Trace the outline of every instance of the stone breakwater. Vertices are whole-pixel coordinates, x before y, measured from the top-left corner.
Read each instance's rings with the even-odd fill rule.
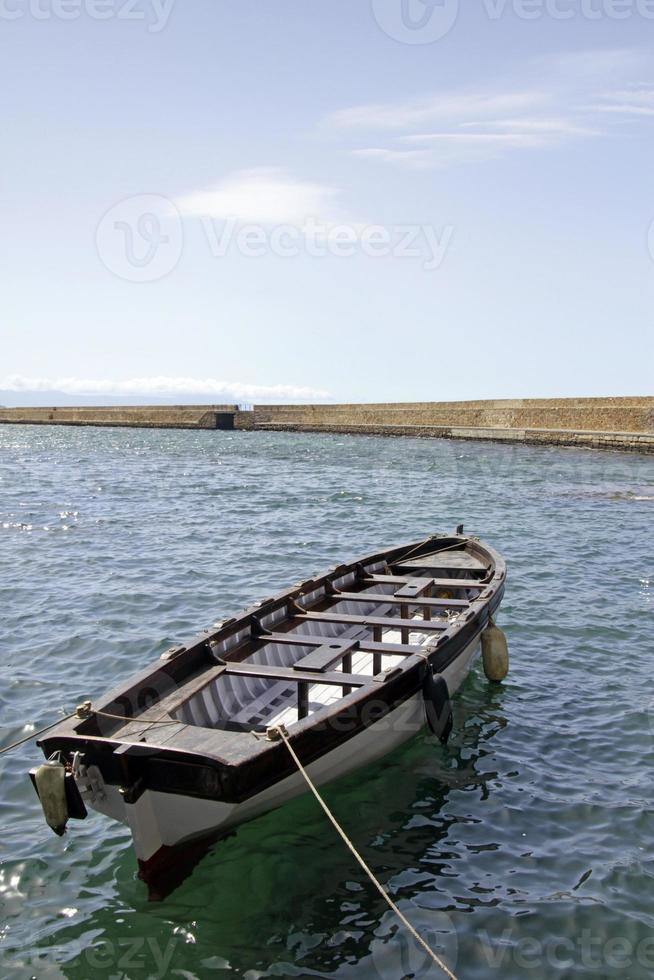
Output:
[[[239,411],[237,405],[158,405],[148,406],[68,407],[0,408],[0,423],[94,426],[110,426],[152,428],[186,428],[203,429],[234,428],[234,415]]]
[[[252,410],[244,411],[233,405],[27,408],[0,409],[0,423],[47,424],[290,431],[295,432],[320,432],[485,440],[654,452],[654,397],[623,397],[618,398],[520,399],[454,402],[253,406]]]
[[[239,412],[235,417],[235,427],[262,430],[321,432],[484,440],[627,450],[639,452],[654,452],[654,396],[612,398],[522,399],[455,402],[312,405],[281,405],[255,406],[251,412]]]

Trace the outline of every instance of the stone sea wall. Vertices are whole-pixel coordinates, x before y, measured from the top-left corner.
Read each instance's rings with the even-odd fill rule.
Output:
[[[191,406],[158,405],[154,406],[65,407],[37,408],[0,408],[0,423],[33,424],[46,424],[166,428],[233,428],[233,420],[238,407],[234,405],[211,405]]]
[[[250,412],[239,412],[235,417],[235,427],[262,430],[303,431],[461,439],[472,439],[580,446],[654,452],[654,397],[623,397],[617,398],[522,399],[453,402],[316,405],[279,405],[257,406]]]
[[[323,432],[522,442],[533,444],[553,444],[654,452],[654,397],[622,397],[617,398],[521,399],[454,402],[293,405],[263,405],[244,412],[234,405],[185,405],[31,408],[0,408],[0,423],[47,424],[168,428],[271,430],[303,432]]]
[[[254,406],[254,428],[281,424],[424,426],[603,431],[612,432],[654,432],[654,397],[646,398],[616,398],[522,399],[481,401],[379,404],[306,405],[282,405]]]

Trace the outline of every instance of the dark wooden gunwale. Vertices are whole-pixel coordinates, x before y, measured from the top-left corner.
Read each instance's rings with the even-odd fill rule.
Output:
[[[75,751],[84,752],[87,760],[98,766],[107,784],[122,787],[127,802],[132,802],[146,789],[237,804],[253,796],[296,771],[283,745],[247,734],[180,724],[147,731],[148,743],[134,741],[145,724],[135,714],[133,722],[116,723],[119,734],[102,735],[104,724],[94,716],[85,720],[73,719],[63,722],[38,742],[46,756],[59,749],[70,756]],[[429,662],[442,672],[481,634],[502,600],[507,572],[501,555],[482,542],[460,535],[439,535],[421,542],[389,549],[337,567],[246,609],[236,617],[184,644],[177,657],[146,669],[93,705],[99,710],[117,714],[125,704],[136,704],[143,691],[186,684],[195,676],[198,683],[189,696],[202,686],[207,670],[218,667],[207,646],[249,628],[252,642],[261,618],[352,572],[385,561],[391,565],[456,546],[482,559],[492,571],[488,580],[439,579],[437,583],[455,588],[479,588],[479,594],[454,624],[442,630]],[[303,763],[309,764],[348,741],[420,691],[427,667],[423,656],[409,655],[389,679],[371,679],[348,696],[292,726],[293,745]],[[369,585],[387,576],[366,575],[362,584]],[[228,662],[238,664],[238,648]],[[156,704],[148,708],[149,717],[158,710]],[[379,710],[374,717],[369,710],[372,704]],[[419,604],[419,598],[406,600],[411,605]],[[129,734],[134,727],[142,726],[139,733]],[[316,674],[314,683],[321,681],[324,675]],[[402,581],[403,576],[390,576],[391,580]]]

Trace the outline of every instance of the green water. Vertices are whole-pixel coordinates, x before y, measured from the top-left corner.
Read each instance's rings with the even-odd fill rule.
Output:
[[[509,582],[500,620],[509,638],[513,668],[505,685],[490,686],[476,669],[455,701],[455,730],[446,749],[420,736],[379,764],[327,788],[326,798],[364,856],[405,911],[461,978],[642,978],[654,976],[654,849],[653,800],[654,733],[652,595],[654,504],[654,460],[629,455],[467,443],[292,434],[104,430],[0,426],[0,740],[8,743],[146,665],[169,645],[223,616],[329,565],[379,547],[464,525],[499,548],[509,563]],[[439,976],[403,934],[310,797],[304,797],[251,823],[214,848],[179,890],[161,904],[147,904],[125,829],[97,815],[73,824],[62,840],[49,833],[25,771],[40,758],[34,744],[0,757],[0,976],[8,978],[257,978],[270,977],[398,978]]]

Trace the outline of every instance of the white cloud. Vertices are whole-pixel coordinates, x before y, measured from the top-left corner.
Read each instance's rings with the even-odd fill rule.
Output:
[[[527,135],[523,133],[474,133],[458,132],[448,133],[440,133],[418,134],[405,138],[413,142],[424,143],[435,143],[442,142],[466,146],[478,144],[489,145],[506,145],[514,147],[544,145],[545,140],[541,137]]]
[[[580,49],[552,54],[547,54],[534,58],[531,63],[536,69],[540,68],[545,76],[560,78],[567,77],[571,80],[575,81],[582,77],[594,80],[601,78],[622,77],[625,73],[647,65],[650,57],[646,50],[630,48]]]
[[[270,168],[260,168],[239,171],[229,175],[211,187],[191,193],[177,200],[176,204],[182,214],[223,220],[234,219],[243,223],[280,225],[284,224],[299,225],[311,216],[326,221],[342,220],[336,200],[339,191],[332,187],[293,178],[282,170]]]
[[[469,122],[462,124],[463,129],[474,126],[482,127],[486,130],[509,130],[518,133],[539,134],[549,137],[559,137],[599,135],[599,131],[586,125],[581,125],[560,117],[518,118],[510,118]]]
[[[327,391],[308,387],[278,384],[272,385],[257,385],[238,382],[223,381],[211,378],[175,377],[164,376],[135,378],[125,380],[103,379],[84,379],[73,377],[33,378],[16,375],[0,378],[0,389],[17,392],[32,392],[53,391],[74,395],[102,395],[135,397],[154,396],[158,398],[198,396],[211,398],[218,402],[253,402],[266,400],[279,401],[298,401],[302,400],[319,401],[329,400],[332,396]]]
[[[518,67],[510,84],[445,91],[402,101],[354,106],[331,114],[326,120],[328,128],[350,142],[349,151],[357,156],[412,168],[441,167],[496,158],[515,152],[554,148],[573,141],[600,137],[614,131],[618,115],[634,124],[654,114],[654,84],[633,84],[635,72],[641,73],[647,63],[642,51],[608,50],[600,51],[579,51],[534,59]],[[359,140],[365,139],[363,146],[352,146],[352,133]]]
[[[568,116],[556,112],[556,101],[553,95],[540,89],[527,89],[515,92],[477,92],[444,93],[436,97],[402,105],[394,104],[356,107],[331,116],[331,124],[342,129],[374,129],[393,133],[390,145],[352,150],[357,155],[411,167],[440,167],[458,163],[494,158],[510,151],[543,148],[556,145],[566,140],[594,135],[595,130]],[[428,132],[422,127],[431,123],[434,128]]]
[[[453,131],[419,133],[398,137],[398,141],[405,145],[411,144],[414,151],[417,146],[423,151],[422,166],[443,167],[456,164],[487,160],[500,157],[510,152],[543,149],[556,146],[574,137],[591,136],[594,131],[586,128],[564,125],[560,127],[543,123],[535,119],[496,121],[489,123],[465,123]]]
[[[431,154],[427,151],[417,150],[392,149],[381,147],[369,147],[352,150],[353,154],[360,157],[379,160],[390,163],[398,163],[412,167],[421,168],[430,165],[431,159]]]
[[[602,113],[611,113],[635,116],[654,116],[654,88],[638,88],[634,89],[617,90],[613,92],[604,94],[592,108],[596,111]]]
[[[429,98],[406,102],[359,106],[333,113],[327,120],[330,125],[339,128],[369,128],[399,130],[413,126],[420,126],[434,122],[457,121],[467,117],[480,118],[506,113],[514,113],[533,109],[547,103],[549,98],[546,92],[535,90],[530,91],[489,93],[472,91],[441,93]]]

